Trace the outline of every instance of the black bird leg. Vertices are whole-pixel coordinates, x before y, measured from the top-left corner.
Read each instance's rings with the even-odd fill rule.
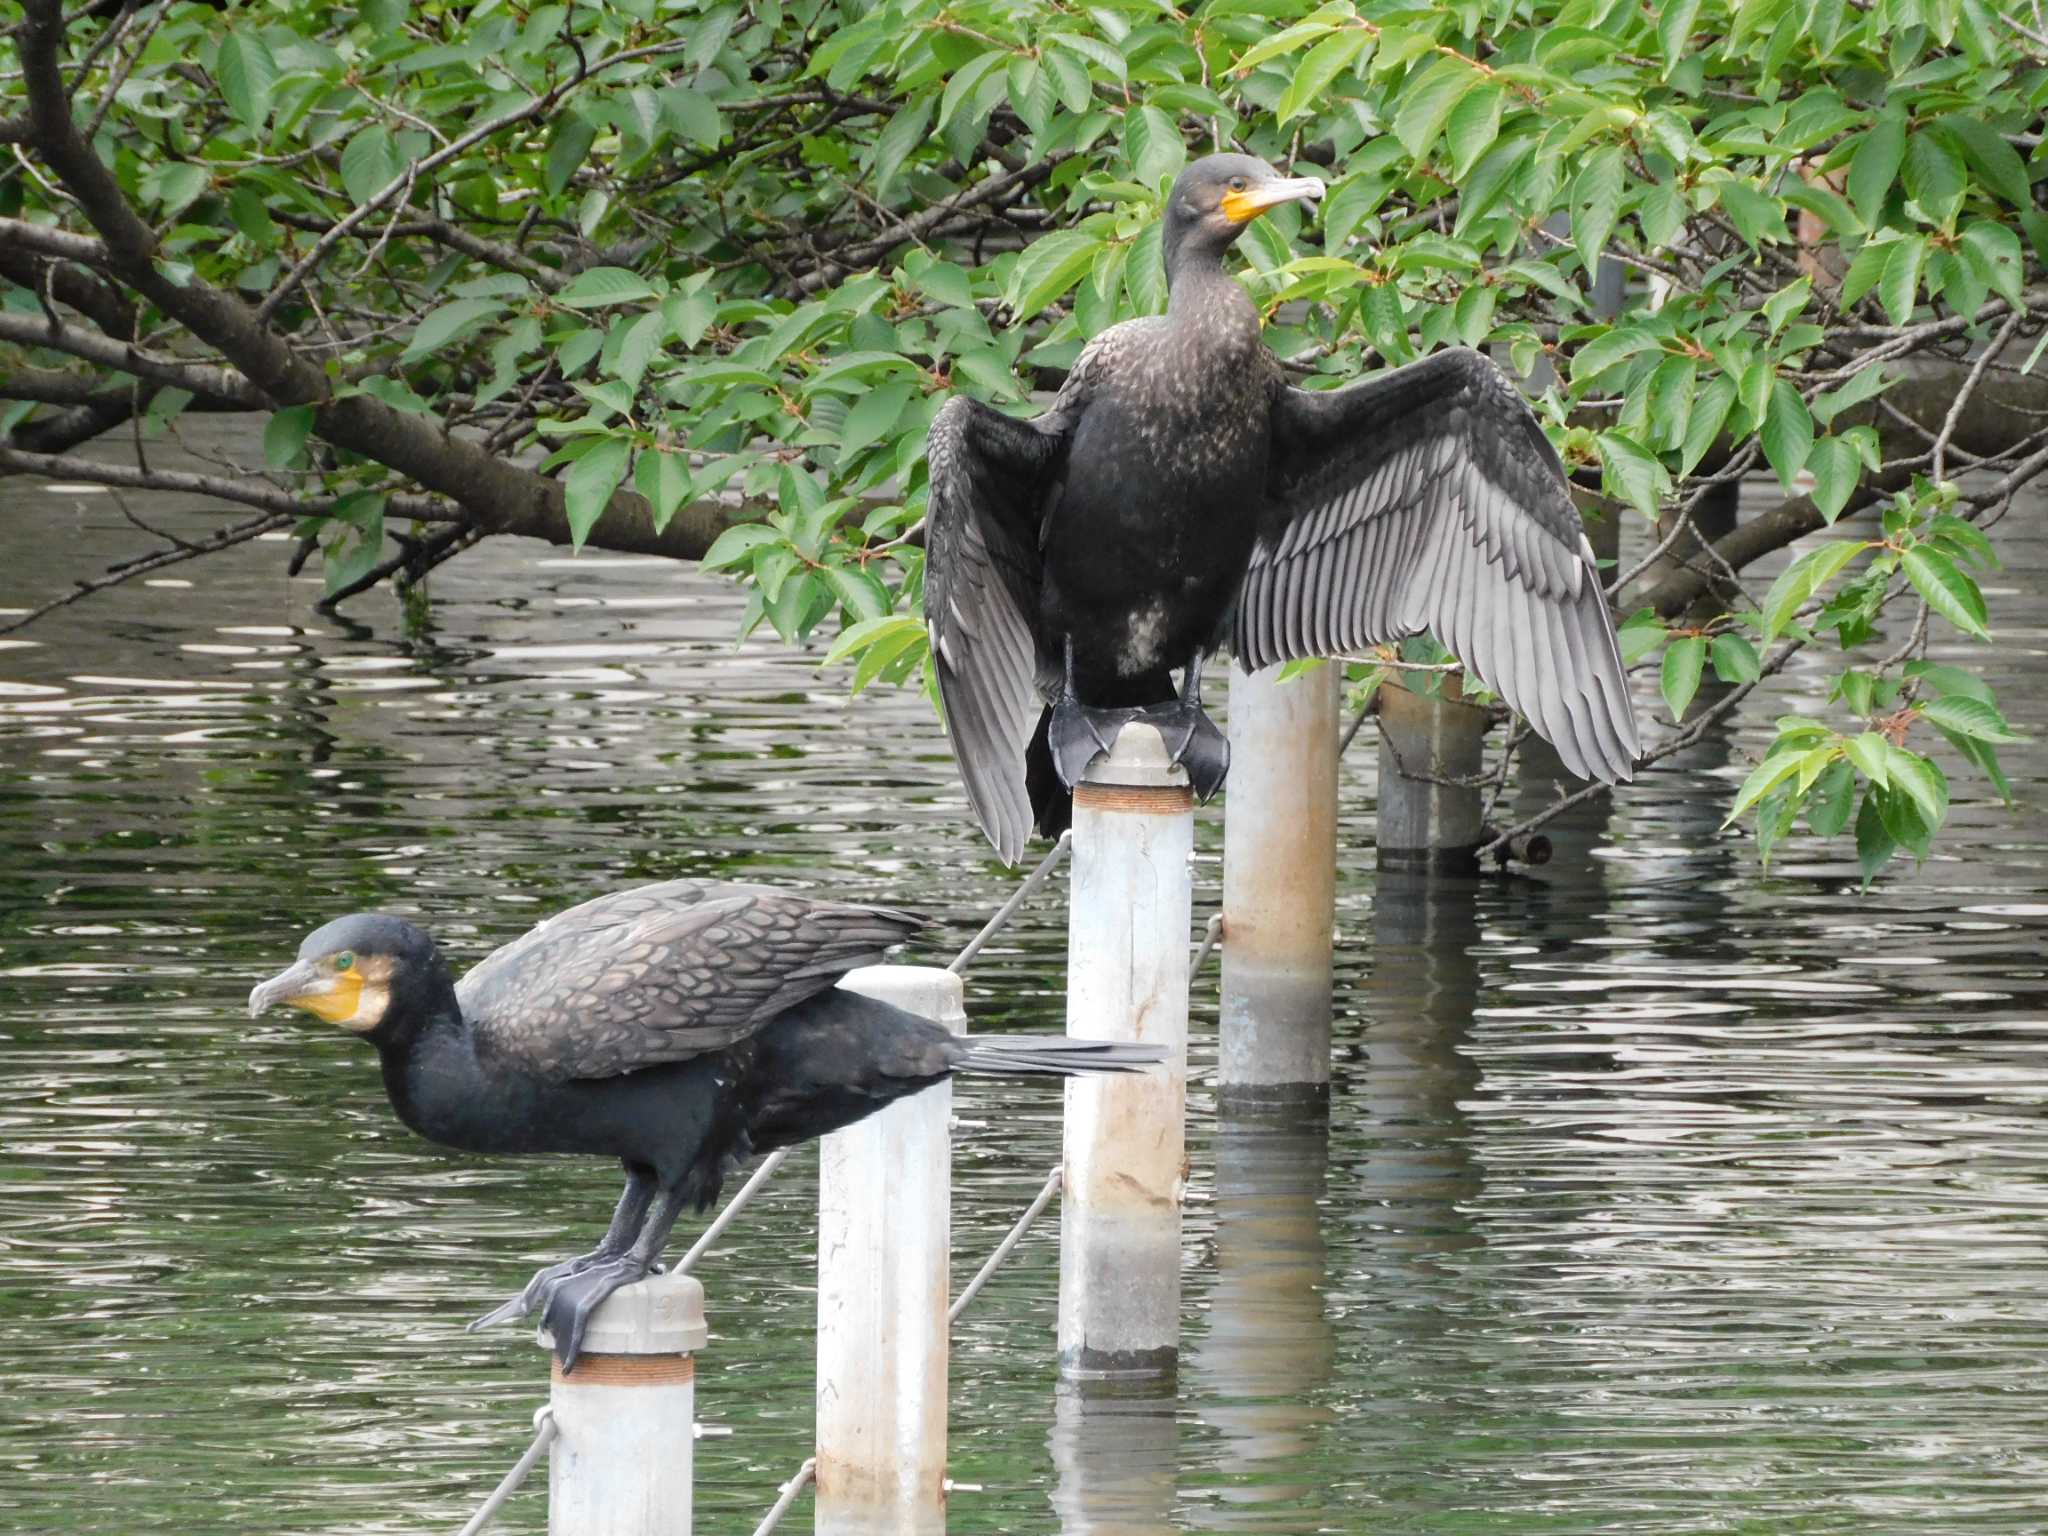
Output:
[[[655,1269],[676,1220],[691,1200],[679,1187],[662,1188],[631,1248],[592,1264],[553,1283],[544,1302],[543,1321],[564,1375],[571,1373],[580,1355],[589,1321],[599,1306],[618,1289],[637,1282]]]
[[[1088,767],[1098,754],[1110,751],[1123,726],[1144,712],[1131,708],[1095,709],[1080,701],[1076,692],[1073,642],[1070,635],[1065,640],[1065,675],[1047,727],[1047,745],[1058,775],[1069,791],[1082,780]]]
[[[1200,802],[1207,803],[1221,786],[1228,772],[1230,753],[1228,740],[1207,715],[1201,703],[1201,673],[1207,654],[1197,649],[1186,665],[1178,701],[1174,705],[1154,707],[1138,716],[1160,730],[1173,762],[1184,768]]]
[[[468,1325],[469,1332],[527,1316],[551,1297],[554,1287],[570,1277],[617,1259],[629,1250],[642,1229],[658,1188],[653,1170],[645,1165],[625,1162],[626,1186],[604,1238],[593,1252],[538,1270],[519,1294]]]

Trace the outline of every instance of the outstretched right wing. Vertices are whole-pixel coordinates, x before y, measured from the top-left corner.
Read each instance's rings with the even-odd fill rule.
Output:
[[[1034,824],[1026,777],[1026,752],[1044,706],[1042,690],[1057,680],[1058,661],[1038,626],[1042,559],[1039,537],[1068,441],[1069,413],[1059,406],[1037,421],[1016,420],[966,396],[954,396],[940,411],[927,435],[930,493],[926,519],[926,618],[948,729],[971,808],[998,853],[1009,864],[1019,861]]]

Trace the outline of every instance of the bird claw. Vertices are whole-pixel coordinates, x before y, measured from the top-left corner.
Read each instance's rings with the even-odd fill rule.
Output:
[[[467,1324],[467,1331],[473,1332],[525,1317],[549,1300],[555,1287],[568,1278],[584,1272],[612,1256],[600,1250],[547,1267],[536,1272],[521,1292],[483,1316]]]
[[[575,1274],[563,1277],[552,1286],[544,1304],[542,1327],[551,1342],[565,1376],[571,1373],[580,1357],[589,1322],[599,1307],[616,1291],[645,1277],[649,1270],[646,1265],[624,1256],[595,1264]]]

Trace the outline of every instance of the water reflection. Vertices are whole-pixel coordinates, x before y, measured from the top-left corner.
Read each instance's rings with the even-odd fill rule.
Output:
[[[1064,1536],[1168,1536],[1176,1530],[1178,1443],[1177,1404],[1172,1385],[1088,1383],[1084,1386],[1062,1382],[1055,1393],[1053,1426],[1047,1441],[1057,1481],[1050,1498]]]

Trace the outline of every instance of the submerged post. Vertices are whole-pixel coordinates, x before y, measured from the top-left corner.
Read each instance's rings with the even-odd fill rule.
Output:
[[[941,1533],[945,1528],[950,1230],[950,1084],[942,1084],[898,1101],[821,1141],[818,1264],[815,1529],[823,1536]],[[875,965],[849,973],[839,985],[965,1033],[962,979],[941,968]]]
[[[1282,684],[1277,666],[1250,675],[1232,666],[1228,720],[1232,763],[1226,798],[1218,1100],[1248,1105],[1322,1102],[1329,1091],[1340,670],[1327,664]]]
[[[1071,1380],[1170,1376],[1177,1364],[1179,1328],[1180,1207],[1183,1166],[1193,801],[1184,771],[1172,765],[1157,729],[1138,722],[1123,729],[1111,754],[1097,756],[1074,795],[1067,1027],[1070,1035],[1159,1045],[1168,1055],[1163,1069],[1127,1075],[1069,1079],[1066,1089],[1058,1344],[1061,1375]]]
[[[1416,693],[1390,680],[1377,689],[1376,706],[1380,729],[1377,863],[1380,868],[1416,868],[1467,874],[1478,868],[1477,850],[1485,841],[1480,788],[1457,781],[1475,779],[1481,769],[1488,712],[1453,696]]]
[[[557,1432],[549,1451],[549,1536],[687,1536],[691,1529],[694,1438],[694,1355],[707,1341],[702,1285],[688,1275],[656,1274],[616,1291],[595,1311],[575,1370],[565,1376],[557,1359],[552,1370],[551,1409]],[[552,1349],[552,1341],[543,1329],[541,1342]]]

